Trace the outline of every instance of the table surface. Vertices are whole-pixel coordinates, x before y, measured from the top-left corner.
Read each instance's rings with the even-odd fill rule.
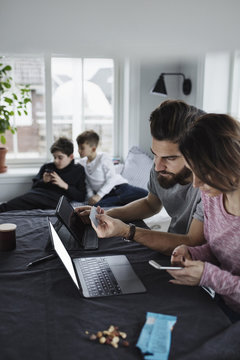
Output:
[[[92,255],[112,255],[125,254],[147,289],[147,293],[89,299],[85,299],[77,289],[58,258],[37,265],[27,269],[26,265],[33,260],[47,254],[46,246],[49,239],[48,216],[55,222],[54,211],[35,211],[3,213],[0,217],[0,223],[11,222],[17,224],[17,247],[13,252],[0,252],[0,360],[31,359],[37,360],[114,359],[143,359],[140,351],[135,345],[146,319],[146,312],[153,312],[177,316],[177,322],[172,333],[172,339],[169,359],[189,360],[198,359],[239,359],[240,348],[239,335],[240,325],[231,323],[213,299],[200,287],[177,286],[169,283],[170,275],[165,271],[159,271],[147,264],[150,259],[160,260],[163,265],[169,264],[169,258],[136,243],[126,243],[120,238],[100,239],[98,250],[88,252],[77,249],[70,249],[72,257]],[[117,326],[128,335],[129,347],[121,346],[117,349],[91,341],[85,331],[92,333],[106,329],[111,325]]]

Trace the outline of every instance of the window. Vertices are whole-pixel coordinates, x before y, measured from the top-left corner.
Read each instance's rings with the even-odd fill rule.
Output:
[[[232,73],[231,83],[232,87],[230,90],[230,107],[231,113],[239,122],[240,120],[240,51],[236,51],[233,56],[232,66],[232,70],[231,75]]]
[[[233,53],[226,52],[222,53],[210,53],[206,55],[205,60],[204,92],[203,101],[203,107],[206,112],[227,113],[231,115],[235,118],[240,121],[240,52],[237,51]]]
[[[203,97],[203,109],[207,112],[225,113],[228,112],[229,97],[230,75],[230,69],[231,59],[230,54],[226,52],[227,53],[208,53],[205,58],[204,88]]]
[[[8,64],[12,67],[12,73],[11,75],[14,81],[17,85],[21,84],[30,85],[32,102],[28,106],[28,115],[23,114],[19,116],[16,111],[13,120],[14,126],[18,127],[15,135],[12,135],[8,130],[6,134],[6,145],[8,149],[7,159],[23,159],[33,159],[46,157],[46,128],[44,82],[44,62],[43,58],[27,57],[4,57],[1,62]]]
[[[78,134],[87,129],[94,129],[100,136],[101,141],[99,146],[99,150],[113,154],[114,98],[114,63],[112,59],[69,58],[55,57],[51,58],[51,71],[45,73],[47,59],[36,57],[19,57],[5,57],[5,62],[12,66],[12,76],[18,84],[30,84],[32,102],[29,106],[27,116],[15,116],[14,123],[18,130],[14,136],[8,131],[6,135],[8,151],[7,158],[11,163],[24,162],[42,162],[47,160],[48,149],[52,143],[51,134],[46,132],[50,125],[54,140],[61,136],[66,136],[73,140],[76,150],[76,138]],[[46,93],[51,95],[50,108],[46,106]],[[51,91],[45,89],[45,81],[52,86]]]
[[[100,150],[112,153],[113,149],[113,77],[113,61],[109,59],[80,59],[58,58],[52,58],[52,102],[53,124],[53,129],[54,139],[64,134],[75,141],[78,134],[87,129],[94,129],[100,136],[101,141],[100,146]]]

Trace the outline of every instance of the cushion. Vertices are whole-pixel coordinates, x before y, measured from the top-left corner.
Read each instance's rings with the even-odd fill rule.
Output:
[[[124,178],[128,180],[129,184],[135,186],[143,188],[147,190],[147,184],[149,180],[150,172],[151,169],[153,164],[153,159],[136,146],[133,146],[129,151],[126,159],[125,162],[123,170],[121,174]]]

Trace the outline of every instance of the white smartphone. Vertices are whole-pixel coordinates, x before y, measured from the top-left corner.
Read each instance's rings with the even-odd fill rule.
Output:
[[[156,262],[157,261],[151,260],[150,259],[149,264],[159,270],[176,270],[183,269],[183,267],[177,266],[163,266]]]

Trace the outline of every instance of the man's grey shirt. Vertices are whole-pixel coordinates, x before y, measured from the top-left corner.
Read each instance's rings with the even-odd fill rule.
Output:
[[[201,201],[201,195],[199,189],[193,187],[191,183],[184,185],[177,184],[172,187],[168,189],[161,187],[158,181],[157,173],[154,169],[154,164],[150,173],[150,178],[148,184],[148,188],[149,192],[158,197],[160,200],[163,206],[171,218],[171,221],[169,227],[168,232],[172,233],[176,233],[183,234],[187,233],[191,224],[193,218],[203,222],[203,213]]]

